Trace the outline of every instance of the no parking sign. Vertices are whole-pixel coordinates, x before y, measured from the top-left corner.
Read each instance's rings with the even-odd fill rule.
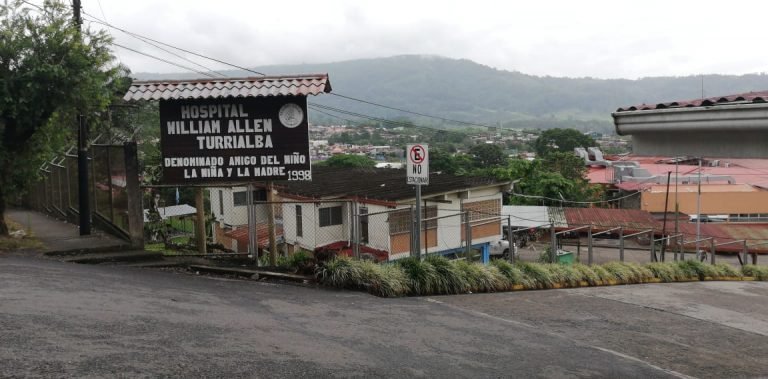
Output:
[[[406,149],[407,155],[407,184],[422,185],[429,185],[429,167],[428,144],[409,144]]]

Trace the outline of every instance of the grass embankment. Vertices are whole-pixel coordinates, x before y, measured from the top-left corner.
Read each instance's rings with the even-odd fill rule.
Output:
[[[613,262],[602,265],[589,266],[581,264],[567,265],[523,262],[514,265],[497,259],[489,265],[450,260],[440,256],[431,256],[421,261],[414,258],[402,259],[390,264],[378,264],[368,261],[353,260],[345,257],[337,257],[316,268],[315,275],[320,283],[331,287],[366,291],[377,296],[387,297],[470,293],[475,292],[497,292],[515,290],[560,288],[604,285],[729,279],[749,277],[759,280],[768,280],[768,266],[745,265],[741,271],[726,264],[712,265],[696,261],[687,261],[645,264]]]
[[[38,249],[43,247],[43,245],[39,240],[35,239],[31,232],[23,227],[22,225],[6,219],[6,224],[8,225],[10,233],[12,234],[19,231],[23,231],[24,235],[19,238],[11,236],[0,236],[0,252],[23,250]]]

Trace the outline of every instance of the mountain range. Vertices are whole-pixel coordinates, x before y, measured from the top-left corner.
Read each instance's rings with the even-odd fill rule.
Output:
[[[619,107],[646,103],[652,104],[705,97],[713,97],[768,89],[768,74],[727,75],[695,75],[679,77],[648,77],[634,80],[622,79],[572,78],[530,75],[515,71],[500,70],[468,60],[422,55],[403,55],[391,57],[353,60],[330,63],[262,66],[252,69],[269,75],[312,73],[328,73],[334,93],[392,107],[445,118],[479,124],[519,128],[540,128],[569,127],[610,133],[613,129],[610,114]],[[406,119],[425,125],[448,127],[459,127],[463,125],[401,112],[331,95],[321,95],[308,101],[375,117],[401,120]],[[198,78],[202,75],[185,73],[169,74],[135,73],[134,77],[141,80]],[[231,77],[255,76],[255,74],[241,70],[217,71]],[[310,116],[313,121],[333,122],[329,116],[315,112]],[[359,121],[363,119],[347,115],[338,115],[348,120]]]

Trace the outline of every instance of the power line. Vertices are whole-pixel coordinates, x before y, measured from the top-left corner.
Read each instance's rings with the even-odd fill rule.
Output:
[[[134,52],[138,54],[158,60],[187,70],[207,76],[215,79],[215,76],[205,72],[199,71],[195,69],[173,62],[159,57],[130,48],[119,44],[115,42],[112,42],[112,45]]]
[[[103,25],[120,31],[127,34],[136,36],[153,42],[158,44],[184,52],[202,58],[206,59],[229,66],[253,73],[258,75],[265,76],[265,74],[260,72],[237,65],[214,58],[179,47],[175,46],[135,33],[129,31],[109,23],[84,11],[82,13],[94,19],[98,23]]]
[[[497,127],[485,124],[481,124],[457,120],[422,113],[416,112],[394,107],[389,106],[345,95],[337,93],[331,93],[331,95],[363,103],[380,107],[401,112],[407,113],[440,120],[453,123],[472,126],[476,126],[490,128],[495,128]]]
[[[578,204],[596,204],[607,203],[617,201],[637,195],[641,193],[641,191],[638,191],[622,197],[607,200],[589,201],[577,201],[562,199],[549,198],[549,197],[533,195],[528,195],[516,193],[511,193],[511,195],[516,197],[538,199],[547,200],[561,203]]]
[[[226,75],[220,73],[206,66],[187,58],[168,49],[161,47],[161,46],[136,35],[130,34],[128,35],[136,39],[152,46],[169,54],[193,64],[204,69],[208,71],[219,75],[225,77]],[[102,24],[101,22],[88,18],[87,17],[86,21]]]

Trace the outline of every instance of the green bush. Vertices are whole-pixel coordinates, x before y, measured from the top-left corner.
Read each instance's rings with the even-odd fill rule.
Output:
[[[394,265],[382,265],[369,261],[355,261],[360,270],[360,286],[367,290],[368,292],[377,296],[386,297],[395,297],[405,295],[408,291],[408,281],[406,276],[401,267]]]
[[[597,266],[592,266],[590,267],[595,274],[599,279],[599,280],[605,284],[610,280],[615,280],[615,276],[609,272],[604,267],[595,265]]]
[[[528,278],[525,275],[519,267],[510,263],[506,261],[497,259],[492,261],[491,264],[496,267],[499,271],[507,280],[511,285],[521,285],[527,288],[534,288],[535,284]]]
[[[695,260],[687,260],[685,261],[681,261],[677,263],[680,268],[686,273],[686,276],[692,279],[697,279],[702,280],[706,277],[718,277],[719,275],[717,270],[711,265]]]
[[[768,280],[768,266],[765,266],[748,264],[742,267],[742,273],[746,276],[754,277],[757,280],[764,281]]]
[[[635,275],[635,277],[639,283],[643,283],[648,281],[650,279],[654,278],[653,272],[647,268],[643,266],[633,262],[623,262],[622,264],[632,270]]]
[[[432,265],[435,269],[437,276],[435,284],[436,293],[443,294],[456,294],[467,293],[470,289],[469,283],[463,273],[457,268],[453,262],[442,256],[436,255],[426,257],[425,261]]]

